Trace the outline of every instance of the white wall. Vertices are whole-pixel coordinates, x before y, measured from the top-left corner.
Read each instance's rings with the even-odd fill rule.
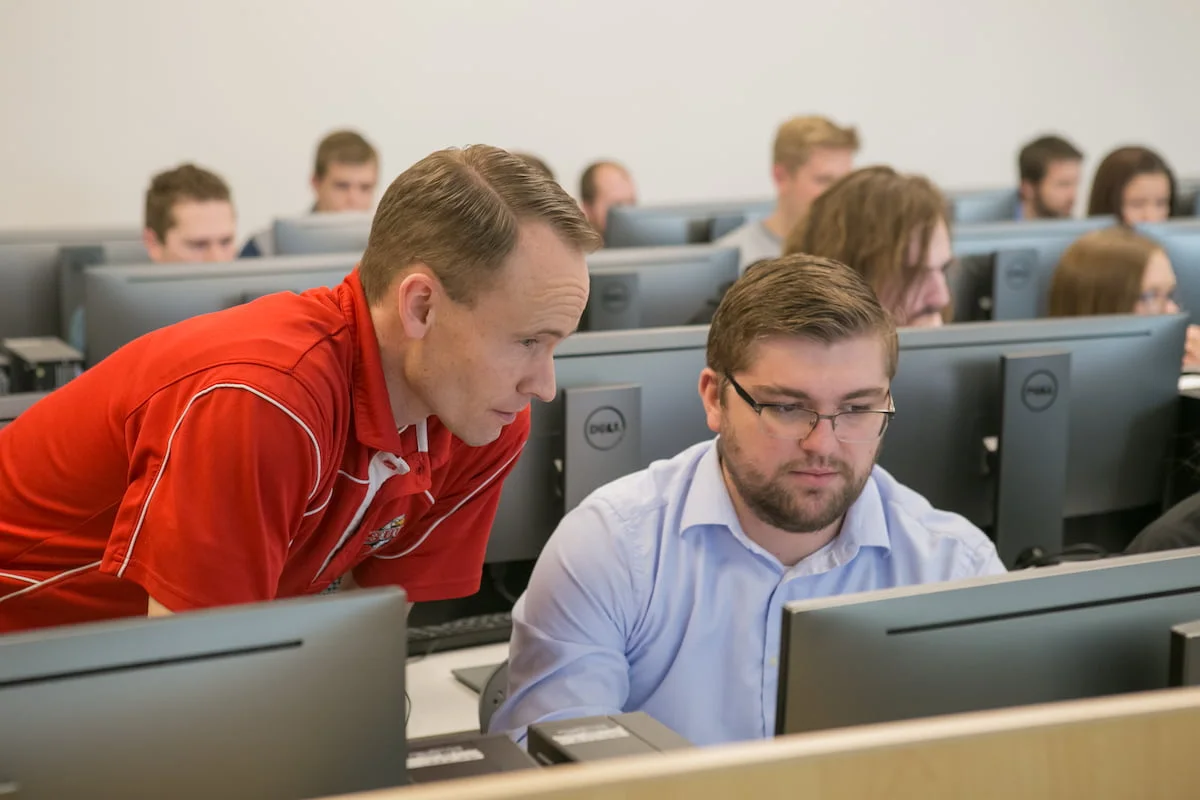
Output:
[[[891,162],[903,169],[925,172],[948,188],[1012,184],[1017,144],[1046,128],[1067,132],[1094,158],[1121,141],[1144,142],[1161,149],[1180,174],[1200,175],[1200,105],[1197,96],[1200,2],[1193,0],[824,0],[268,0],[0,0],[0,226],[136,223],[149,174],[188,158],[221,172],[233,185],[244,231],[307,205],[309,163],[316,140],[332,127],[357,126],[380,146],[387,179],[434,148],[480,141],[537,152],[549,161],[570,190],[587,160],[612,155],[631,165],[646,202],[769,194],[768,149],[775,125],[790,114],[816,111],[859,124],[865,143],[862,162]]]

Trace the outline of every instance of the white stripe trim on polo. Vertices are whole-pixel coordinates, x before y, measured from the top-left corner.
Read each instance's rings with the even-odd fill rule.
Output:
[[[10,600],[33,591],[39,588],[59,581],[63,579],[98,567],[102,561],[96,561],[91,563],[62,572],[41,581],[35,581],[30,585],[17,591],[0,597],[0,603]]]
[[[237,389],[246,391],[264,400],[277,408],[298,424],[311,441],[314,450],[316,465],[314,485],[306,500],[311,501],[318,491],[321,479],[321,454],[317,440],[312,430],[296,413],[274,398],[255,388],[244,384],[234,383],[220,383],[205,388],[193,395],[186,404],[170,434],[162,463],[156,476],[144,501],[128,545],[125,556],[117,573],[117,577],[122,577],[130,561],[148,511],[148,507],[168,466],[175,437],[190,409],[196,400],[218,389]]]

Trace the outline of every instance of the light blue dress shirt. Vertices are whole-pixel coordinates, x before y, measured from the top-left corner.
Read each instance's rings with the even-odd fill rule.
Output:
[[[514,608],[508,698],[492,718],[490,730],[516,732],[532,722],[642,710],[698,745],[768,737],[774,734],[782,605],[797,600],[1005,572],[989,538],[960,515],[939,511],[877,466],[847,514],[838,537],[790,569],[743,533],[722,476],[714,440],[695,445],[676,456],[600,488],[565,516],[538,560],[528,588]]]

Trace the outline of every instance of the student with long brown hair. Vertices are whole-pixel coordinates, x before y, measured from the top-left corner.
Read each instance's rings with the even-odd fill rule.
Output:
[[[1174,298],[1176,277],[1167,254],[1156,242],[1128,228],[1114,227],[1087,233],[1078,239],[1065,251],[1052,279],[1049,304],[1049,316],[1058,317],[1131,313],[1146,314],[1177,313],[1180,309]],[[1200,365],[1200,327],[1189,325],[1184,365],[1189,366]]]
[[[788,237],[784,254],[800,253],[834,259],[851,267],[866,279],[898,326],[940,326],[951,300],[945,273],[953,262],[945,198],[933,183],[921,176],[900,174],[886,165],[859,169],[842,178],[816,200]]]
[[[1160,155],[1146,147],[1130,146],[1117,149],[1107,155],[1097,169],[1092,185],[1088,210],[1088,216],[1112,215],[1125,225],[1164,221],[1171,215],[1176,193],[1176,181],[1172,171]]]

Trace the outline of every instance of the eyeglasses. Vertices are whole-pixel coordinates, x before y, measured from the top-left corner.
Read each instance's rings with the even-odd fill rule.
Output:
[[[822,419],[830,420],[834,435],[842,443],[862,443],[877,440],[882,436],[896,411],[889,392],[888,398],[889,410],[870,409],[845,411],[827,415],[821,414],[793,403],[759,403],[727,372],[726,377],[740,398],[752,408],[760,420],[760,427],[766,435],[778,439],[802,441],[812,433]]]
[[[1169,306],[1174,303],[1178,309],[1178,302],[1175,297],[1175,291],[1173,290],[1167,293],[1163,293],[1158,291],[1147,291],[1139,294],[1138,303],[1145,307],[1147,311],[1154,313],[1165,313]]]

